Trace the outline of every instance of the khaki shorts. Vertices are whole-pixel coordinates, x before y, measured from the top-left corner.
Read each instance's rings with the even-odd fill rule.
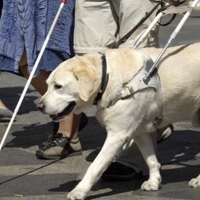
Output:
[[[109,48],[113,48],[117,41],[132,29],[155,5],[154,3],[149,0],[76,0],[75,17],[74,49],[75,53],[79,54],[97,51],[98,52],[102,52]],[[155,13],[154,13],[129,37],[127,41],[119,47],[133,47],[134,43],[139,36],[149,25],[155,17]],[[158,26],[156,26],[151,32],[148,36],[147,40],[143,42],[142,46],[154,46],[158,45]]]

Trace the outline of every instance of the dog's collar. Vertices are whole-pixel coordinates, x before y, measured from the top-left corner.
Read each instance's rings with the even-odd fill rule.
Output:
[[[107,65],[106,58],[104,54],[102,54],[102,75],[100,88],[99,93],[98,91],[96,98],[95,96],[94,103],[92,104],[97,105],[98,102],[101,98],[106,88],[108,82],[108,78],[109,76],[107,72]]]

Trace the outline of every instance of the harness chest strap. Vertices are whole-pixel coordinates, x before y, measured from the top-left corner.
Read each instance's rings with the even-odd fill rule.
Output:
[[[152,59],[149,56],[145,55],[144,56],[144,61],[145,61],[144,65],[129,82],[125,84],[125,85],[122,91],[121,92],[121,98],[124,99],[128,98],[129,97],[135,93],[142,90],[146,89],[151,88],[155,89],[156,93],[156,102],[159,110],[158,115],[155,120],[154,123],[154,124],[156,127],[161,124],[162,120],[162,90],[161,85],[160,78],[158,74],[156,68],[151,76],[148,81],[144,82],[143,79],[147,74],[151,67],[154,63]]]

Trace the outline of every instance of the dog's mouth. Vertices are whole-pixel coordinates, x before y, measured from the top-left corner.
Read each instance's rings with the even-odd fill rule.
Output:
[[[51,117],[53,121],[59,121],[66,117],[69,113],[71,113],[74,108],[76,104],[74,101],[72,103],[71,101],[67,107],[65,107],[65,109],[63,111],[55,115],[50,115],[50,117]]]

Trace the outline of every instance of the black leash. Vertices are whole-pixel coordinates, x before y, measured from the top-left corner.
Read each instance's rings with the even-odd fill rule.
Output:
[[[137,30],[151,15],[159,6],[163,7],[164,5],[164,0],[160,0],[162,1],[155,1],[158,2],[156,5],[150,12],[146,13],[145,17],[142,18],[135,27],[134,27],[125,35],[115,44],[114,48],[117,48],[123,43]]]
[[[173,14],[171,18],[168,22],[165,23],[157,22],[160,26],[166,26],[172,23],[172,22],[175,18],[177,15],[178,14]],[[166,9],[172,5],[167,5],[169,6],[164,6],[159,9],[156,14],[156,15],[161,12],[165,10]],[[176,7],[184,3],[186,0],[182,0],[184,1],[179,1],[179,2],[172,4]]]

